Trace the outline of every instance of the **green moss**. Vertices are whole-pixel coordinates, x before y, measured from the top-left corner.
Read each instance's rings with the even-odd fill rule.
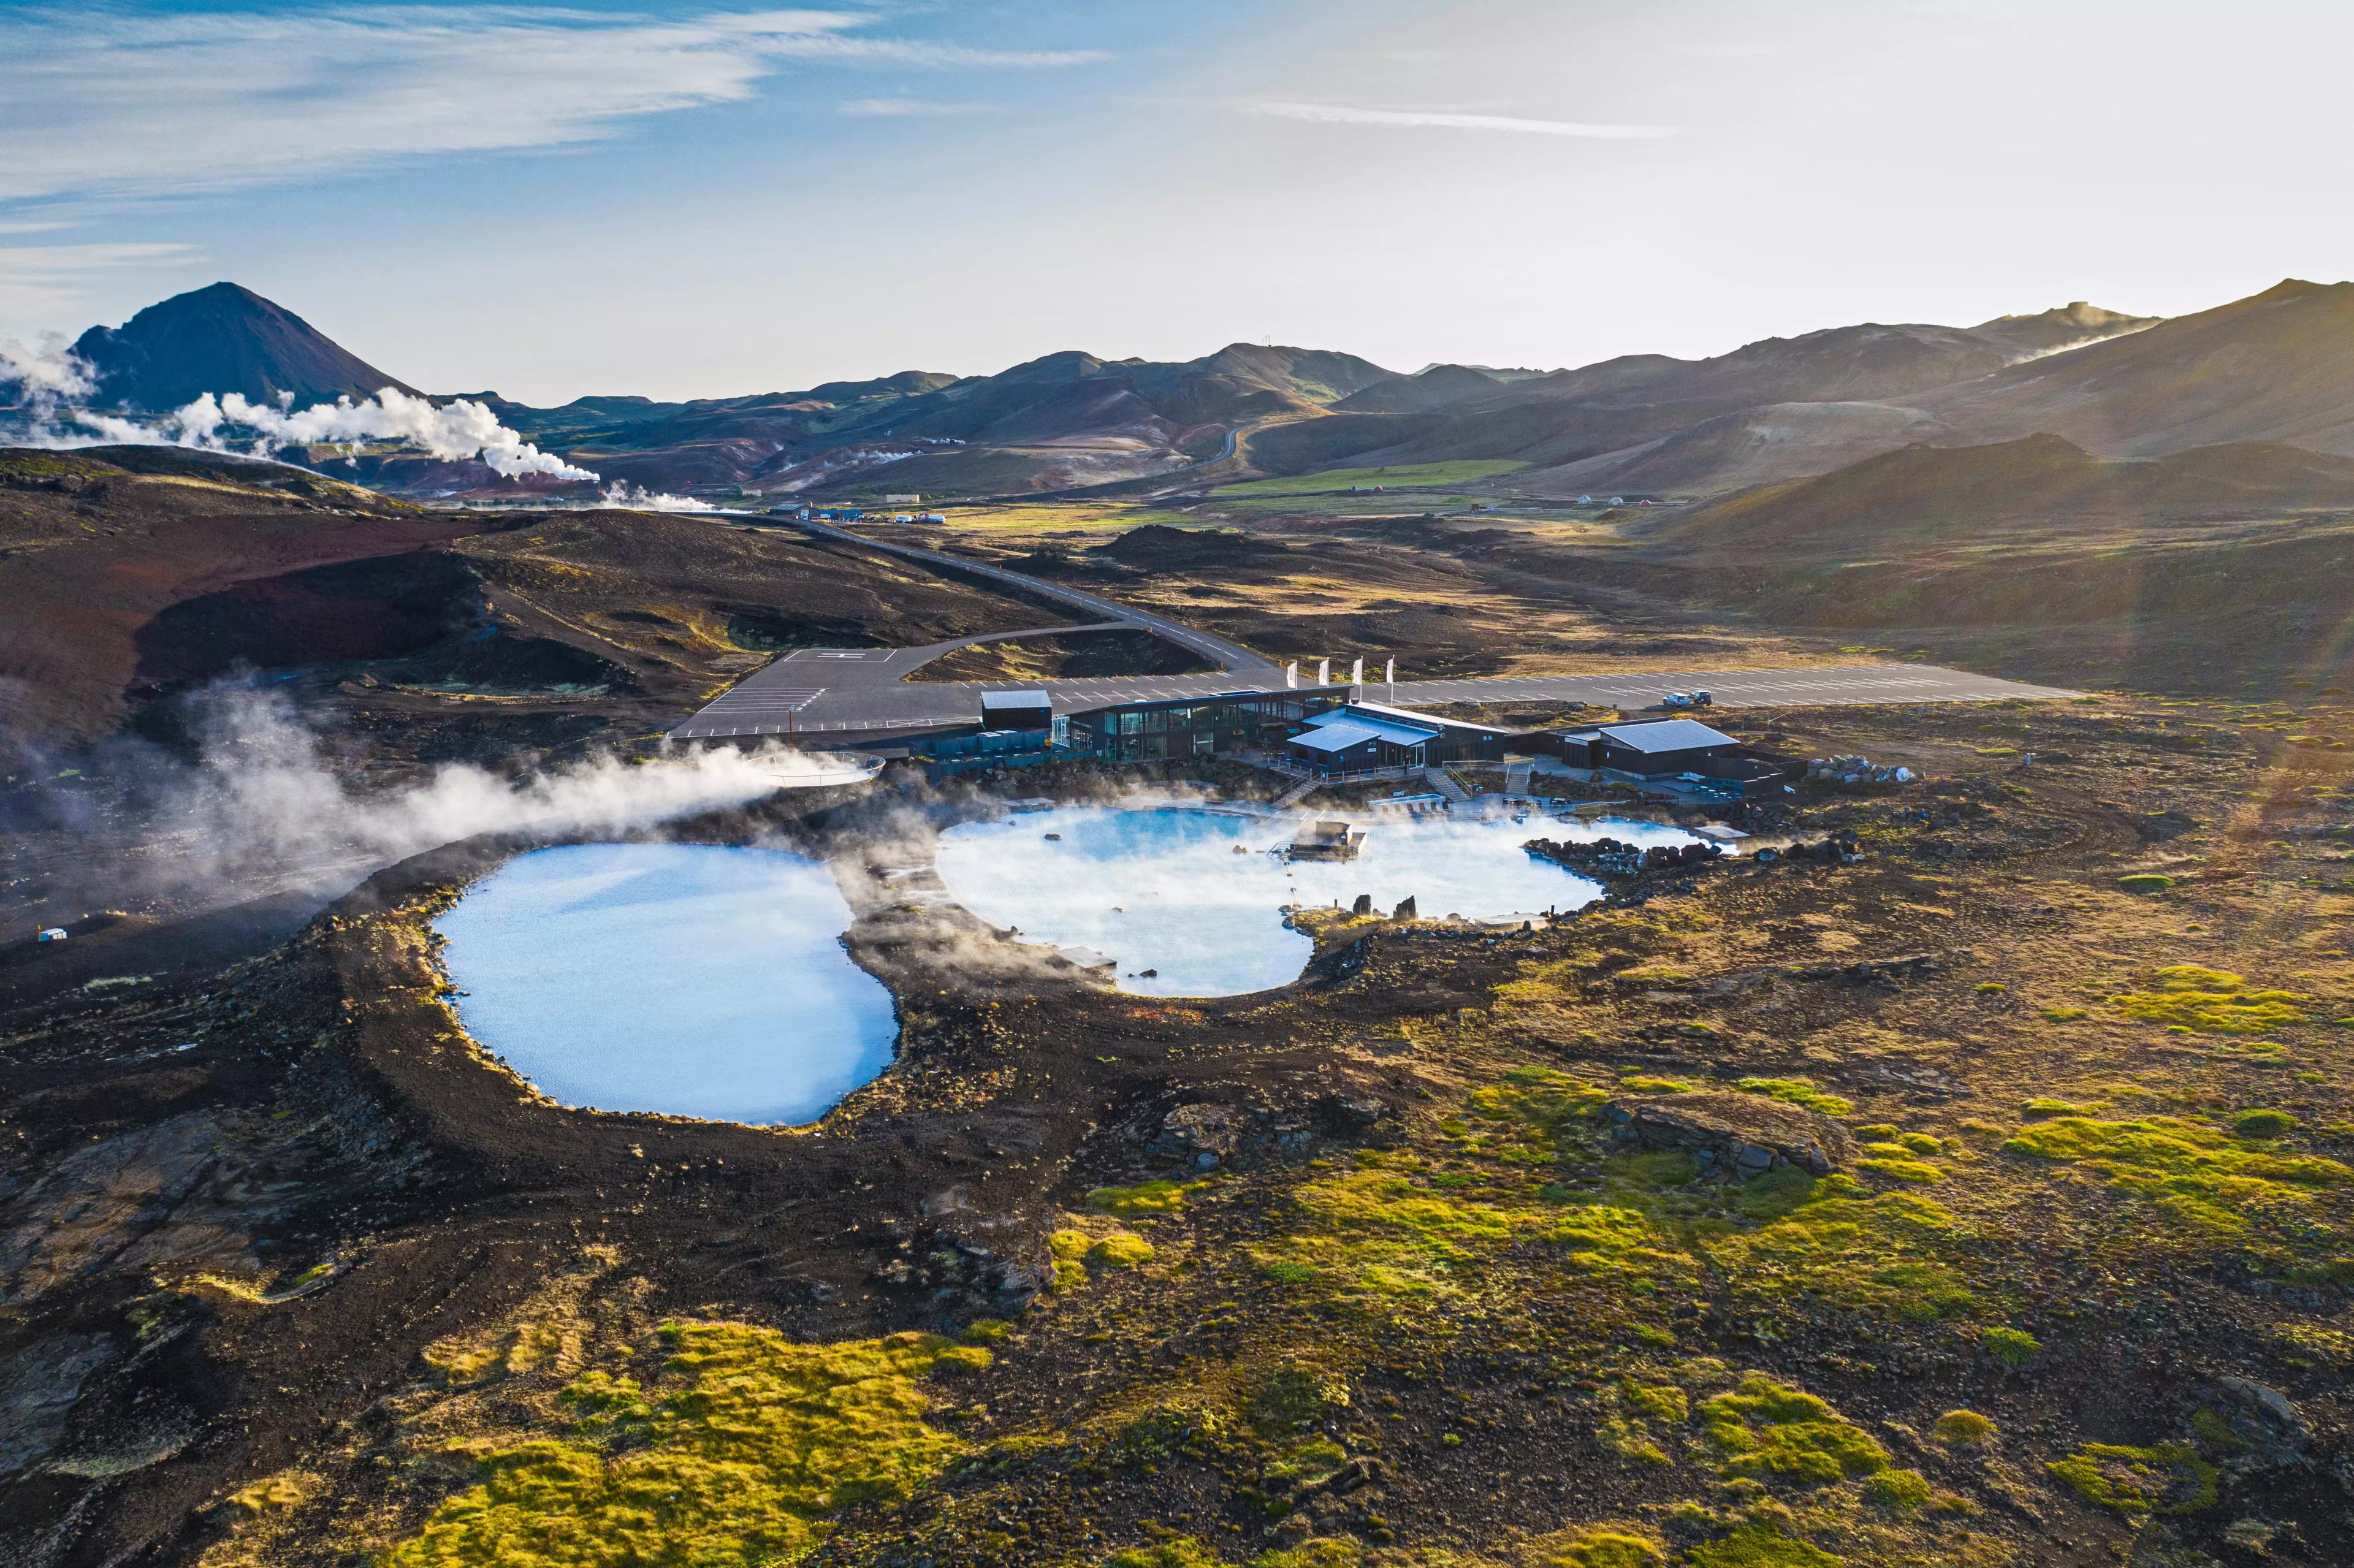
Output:
[[[1146,1546],[1127,1548],[1115,1552],[1104,1560],[1104,1568],[1221,1568],[1222,1560],[1195,1537],[1187,1536]]]
[[[1349,1408],[1352,1400],[1345,1382],[1320,1368],[1304,1363],[1275,1370],[1260,1381],[1247,1405],[1245,1415],[1255,1428],[1267,1435],[1307,1431],[1323,1420],[1329,1413]]]
[[[1857,1136],[1872,1140],[1892,1140],[1899,1136],[1902,1129],[1893,1123],[1869,1123],[1856,1125],[1852,1129]]]
[[[1752,1211],[1773,1221],[1753,1232],[1715,1237],[1702,1243],[1712,1263],[1736,1288],[1790,1310],[1812,1310],[1824,1304],[1915,1321],[1934,1320],[1968,1309],[1974,1298],[1954,1269],[1963,1247],[1952,1214],[1930,1198],[1904,1191],[1865,1197],[1862,1186],[1842,1176],[1814,1180],[1794,1171],[1764,1178],[1755,1186],[1776,1183]]]
[[[1822,1090],[1807,1080],[1746,1077],[1736,1081],[1735,1087],[1744,1092],[1759,1095],[1815,1110],[1828,1116],[1842,1117],[1851,1114],[1854,1108],[1851,1102]]]
[[[2135,874],[2118,877],[2118,885],[2125,892],[2138,894],[2152,894],[2167,891],[2176,885],[2172,877],[2157,874]]]
[[[1692,1546],[1684,1556],[1691,1568],[1842,1568],[1842,1560],[1805,1542],[1789,1538],[1767,1524],[1749,1524],[1717,1541]]]
[[[1932,1430],[1932,1436],[1938,1443],[1954,1447],[1980,1447],[1992,1440],[1997,1433],[1996,1424],[1981,1414],[1966,1409],[1955,1409],[1940,1416]]]
[[[387,1555],[387,1568],[600,1568],[627,1562],[654,1568],[743,1568],[797,1561],[822,1540],[832,1514],[856,1502],[901,1498],[940,1468],[958,1445],[922,1420],[928,1404],[917,1380],[951,1360],[985,1366],[989,1353],[920,1333],[832,1345],[798,1345],[771,1330],[727,1323],[671,1324],[662,1389],[649,1403],[626,1380],[581,1378],[567,1391],[568,1403],[602,1419],[643,1404],[645,1419],[628,1422],[643,1445],[613,1451],[586,1443],[538,1440],[482,1457],[482,1482],[441,1504],[419,1534]]]
[[[2043,1348],[2039,1340],[2025,1331],[2005,1327],[1993,1327],[1981,1331],[1980,1343],[1996,1358],[2013,1370],[2022,1367]]]
[[[1903,1158],[1883,1157],[1861,1159],[1856,1162],[1858,1170],[1891,1180],[1925,1183],[1935,1183],[1944,1180],[1944,1172],[1936,1167],[1914,1160]]]
[[[1303,1542],[1298,1546],[1264,1552],[1250,1559],[1251,1568],[1352,1568],[1364,1561],[1365,1552],[1362,1543],[1349,1537],[1320,1537]]]
[[[991,1319],[979,1319],[966,1325],[960,1336],[970,1343],[988,1343],[1002,1339],[1012,1330],[1013,1325],[1006,1320]]]
[[[1696,1086],[1688,1081],[1642,1075],[1635,1075],[1620,1080],[1619,1087],[1628,1091],[1650,1094],[1692,1093]]]
[[[1943,1141],[1932,1135],[1915,1132],[1907,1132],[1899,1135],[1894,1140],[1913,1153],[1925,1156],[1935,1155],[1944,1152]]]
[[[1914,1469],[1888,1469],[1871,1476],[1864,1481],[1861,1490],[1864,1499],[1878,1506],[1897,1510],[1919,1509],[1928,1501],[1931,1489],[1925,1478]]]
[[[2232,1131],[2242,1139],[2268,1140],[2285,1136],[2299,1125],[2296,1117],[2283,1111],[2261,1108],[2241,1110],[2229,1119]]]
[[[2048,1022],[2058,1023],[2080,1021],[2088,1016],[2088,1011],[2079,1006],[2046,1006],[2041,1010],[2041,1016]]]
[[[1101,1271],[1116,1271],[1134,1267],[1151,1260],[1156,1255],[1153,1247],[1140,1236],[1124,1232],[1095,1241],[1086,1251],[1083,1261],[1091,1269]]]
[[[1646,1417],[1681,1424],[1689,1418],[1688,1396],[1683,1389],[1673,1384],[1653,1385],[1629,1383],[1620,1389],[1620,1398],[1630,1411]]]
[[[1721,1453],[1723,1473],[1819,1487],[1886,1469],[1889,1456],[1866,1432],[1840,1417],[1826,1401],[1755,1372],[1744,1379],[1735,1392],[1707,1400],[1699,1412],[1711,1443]]]
[[[1545,1568],[1659,1568],[1665,1560],[1660,1548],[1651,1540],[1614,1531],[1604,1530],[1586,1532],[1566,1547],[1545,1549],[1535,1560]]]
[[[2208,1242],[2240,1241],[2264,1229],[2288,1238],[2312,1232],[2309,1215],[2317,1192],[2354,1181],[2354,1171],[2334,1160],[2253,1147],[2203,1124],[2168,1116],[2117,1122],[2069,1115],[2023,1128],[2002,1146],[2013,1153],[2055,1162],[2072,1163],[2097,1171],[2115,1188],[2137,1194],[2181,1232]]]
[[[2130,1513],[2189,1513],[2212,1505],[2217,1499],[2218,1472],[2186,1444],[2165,1444],[2148,1448],[2088,1443],[2062,1460],[2047,1463],[2046,1469],[2092,1503]]]
[[[1173,1213],[1185,1209],[1187,1196],[1211,1184],[1206,1181],[1182,1183],[1166,1180],[1153,1180],[1129,1187],[1106,1187],[1091,1190],[1085,1200],[1089,1210],[1122,1215]]]
[[[2155,990],[2113,996],[2110,1004],[2126,1018],[2200,1033],[2234,1035],[2264,1033],[2306,1022],[2307,996],[2280,990],[2251,990],[2238,974],[2190,965],[2176,965],[2155,970]]]

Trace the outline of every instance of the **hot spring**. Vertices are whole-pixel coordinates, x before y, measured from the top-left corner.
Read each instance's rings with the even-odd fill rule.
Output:
[[[839,940],[853,914],[824,865],[779,850],[631,842],[567,846],[523,853],[471,888],[434,926],[448,939],[443,957],[467,1031],[552,1098],[567,1105],[765,1124],[810,1122],[890,1064],[897,1025],[886,988],[853,963]]]
[[[1311,938],[1285,926],[1283,906],[1342,905],[1368,894],[1382,914],[1412,895],[1422,916],[1500,920],[1582,906],[1602,895],[1598,884],[1528,854],[1522,845],[1534,836],[1585,842],[1606,836],[1644,845],[1693,842],[1682,831],[1642,822],[1414,819],[1372,823],[1358,858],[1348,862],[1285,861],[1264,852],[1289,842],[1297,821],[1178,809],[1141,810],[1072,807],[960,824],[941,835],[937,867],[951,895],[975,915],[1043,946],[1087,948],[1116,959],[1121,990],[1154,996],[1218,996],[1265,990],[1296,980],[1313,953]]]

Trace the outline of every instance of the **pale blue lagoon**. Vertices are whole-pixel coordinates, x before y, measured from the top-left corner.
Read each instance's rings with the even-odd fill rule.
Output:
[[[1352,862],[1285,862],[1264,852],[1289,842],[1295,821],[1181,809],[1142,810],[1071,807],[956,825],[941,836],[937,866],[952,896],[980,917],[1044,946],[1090,948],[1116,959],[1119,988],[1140,995],[1232,996],[1295,980],[1312,954],[1312,942],[1284,924],[1283,906],[1341,904],[1369,894],[1380,913],[1412,895],[1422,916],[1500,920],[1582,906],[1601,895],[1597,884],[1524,852],[1531,838],[1586,841],[1606,836],[1647,845],[1691,842],[1681,830],[1643,822],[1562,822],[1533,813],[1525,821],[1425,818],[1371,822],[1361,854]]]
[[[449,941],[443,956],[467,1031],[552,1098],[575,1107],[656,1112],[756,1124],[810,1122],[890,1065],[897,1025],[887,989],[853,963],[839,941],[853,915],[826,867],[795,853],[756,848],[635,843],[566,846],[523,853],[471,888],[434,926]]]

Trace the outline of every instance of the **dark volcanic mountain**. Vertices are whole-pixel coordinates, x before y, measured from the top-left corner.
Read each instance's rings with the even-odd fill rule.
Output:
[[[100,375],[98,403],[154,412],[177,408],[206,393],[238,393],[266,403],[290,392],[299,407],[347,395],[363,399],[387,387],[409,393],[415,389],[358,359],[290,311],[239,285],[225,281],[171,298],[143,310],[121,328],[92,327],[73,347]]]

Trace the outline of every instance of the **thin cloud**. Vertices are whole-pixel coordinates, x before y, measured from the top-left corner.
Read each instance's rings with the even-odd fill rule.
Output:
[[[1671,127],[1575,122],[1479,114],[1376,109],[1358,106],[1259,101],[1241,106],[1246,112],[1317,123],[1458,130],[1609,140],[1649,139],[1675,134]]]
[[[875,98],[849,101],[838,105],[839,112],[854,117],[933,117],[963,116],[1000,112],[999,106],[986,103],[949,101],[905,98]]]
[[[791,62],[949,69],[1067,69],[1108,58],[1100,50],[991,50],[913,39],[845,36],[875,21],[872,15],[813,10],[710,13],[676,21],[519,7],[385,6],[286,12],[200,13],[98,9],[17,11],[0,17],[0,59],[7,60],[8,89],[0,101],[0,199],[177,195],[315,177],[437,154],[565,146],[614,137],[635,119],[750,99],[762,79]]]
[[[198,254],[196,246],[174,242],[147,243],[92,243],[50,246],[0,246],[0,316],[40,316],[76,302],[81,296],[75,281],[90,271],[113,267],[162,265],[187,260]]]

